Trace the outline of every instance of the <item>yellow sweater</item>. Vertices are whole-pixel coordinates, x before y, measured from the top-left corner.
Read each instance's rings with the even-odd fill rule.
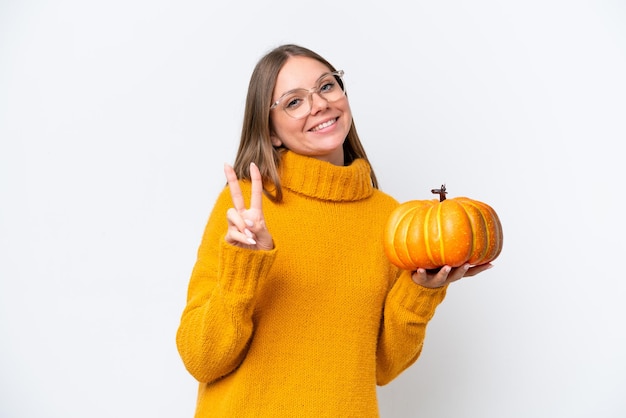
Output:
[[[226,211],[232,204],[228,187],[221,193],[208,220],[189,285],[187,302],[177,334],[177,347],[187,370],[200,382],[195,417],[214,417],[365,418],[378,416],[376,386],[388,383],[415,361],[421,352],[426,326],[445,294],[446,288],[428,289],[415,284],[407,271],[400,271],[387,261],[382,244],[383,228],[389,214],[399,204],[396,200],[371,186],[369,165],[363,160],[356,160],[349,166],[341,167],[286,151],[282,159],[283,203],[276,204],[263,197],[264,216],[276,246],[271,252],[242,249],[225,243]],[[241,189],[247,199],[250,195],[250,183],[242,180]]]

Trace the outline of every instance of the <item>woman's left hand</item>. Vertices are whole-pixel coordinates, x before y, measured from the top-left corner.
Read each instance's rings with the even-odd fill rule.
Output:
[[[428,288],[436,288],[441,287],[461,279],[461,278],[473,276],[494,266],[489,263],[480,265],[474,266],[467,264],[456,268],[452,268],[449,266],[444,266],[436,271],[427,270],[419,267],[412,275],[412,279],[415,283]]]

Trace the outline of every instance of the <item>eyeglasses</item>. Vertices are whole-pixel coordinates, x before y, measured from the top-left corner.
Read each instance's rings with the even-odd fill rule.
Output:
[[[315,87],[309,90],[303,89],[294,89],[284,94],[270,106],[270,111],[282,104],[283,110],[291,117],[295,119],[300,119],[309,115],[312,108],[312,95],[316,94],[320,97],[328,102],[333,102],[345,97],[345,90],[343,80],[344,71],[341,70],[330,73],[326,73],[319,78]]]

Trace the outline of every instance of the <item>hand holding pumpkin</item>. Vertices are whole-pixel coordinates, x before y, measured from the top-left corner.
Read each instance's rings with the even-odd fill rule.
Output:
[[[427,270],[419,267],[412,275],[412,279],[415,283],[428,288],[434,288],[441,287],[465,277],[473,276],[494,266],[491,263],[481,264],[482,265],[472,266],[469,264],[465,264],[461,267],[453,268],[449,266],[444,266],[438,270]]]
[[[474,275],[491,267],[490,262],[497,258],[502,249],[503,239],[502,227],[496,212],[487,204],[464,197],[445,199],[446,190],[444,185],[440,188],[431,191],[440,195],[440,200],[415,200],[406,202],[397,207],[390,216],[384,232],[384,248],[388,258],[395,265],[404,269],[414,271],[412,280],[427,287],[438,287],[466,276]]]

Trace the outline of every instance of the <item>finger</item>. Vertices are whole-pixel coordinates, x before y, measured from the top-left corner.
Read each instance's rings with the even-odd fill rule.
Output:
[[[437,273],[435,275],[433,279],[434,282],[443,285],[447,281],[452,269],[450,266],[446,265],[442,267],[441,267]]]
[[[262,210],[262,201],[263,189],[262,178],[259,170],[255,163],[250,163],[251,188],[251,196],[250,209],[257,209],[261,214]]]
[[[446,280],[450,271],[451,270],[449,266],[444,266],[435,273],[430,270],[419,268],[413,273],[412,277],[413,281],[425,287],[431,288],[435,288],[440,287],[446,284]]]
[[[233,208],[229,208],[226,213],[226,215],[229,225],[231,225],[240,232],[245,233],[246,229],[246,220],[242,217],[240,212]]]
[[[228,223],[228,230],[226,236],[226,241],[232,244],[238,243],[251,245],[255,245],[256,243],[255,235],[246,226],[246,221],[236,209],[231,208],[227,210],[226,216]]]
[[[493,267],[493,264],[489,263],[486,264],[474,266],[469,269],[465,275],[466,277],[473,276],[479,273],[489,269]]]
[[[224,170],[230,190],[231,196],[232,201],[235,208],[238,212],[245,210],[245,203],[239,184],[237,176],[233,168],[229,164],[224,164]]]
[[[413,280],[417,283],[420,284],[426,283],[428,280],[428,276],[426,270],[421,268],[418,268],[412,275]]]
[[[464,277],[470,268],[470,264],[465,264],[457,268],[452,269],[448,275],[447,274],[447,279],[446,279],[448,283],[451,283],[460,279]]]
[[[243,233],[235,229],[232,229],[227,232],[225,239],[227,243],[231,244],[256,245],[256,240],[251,236]]]

